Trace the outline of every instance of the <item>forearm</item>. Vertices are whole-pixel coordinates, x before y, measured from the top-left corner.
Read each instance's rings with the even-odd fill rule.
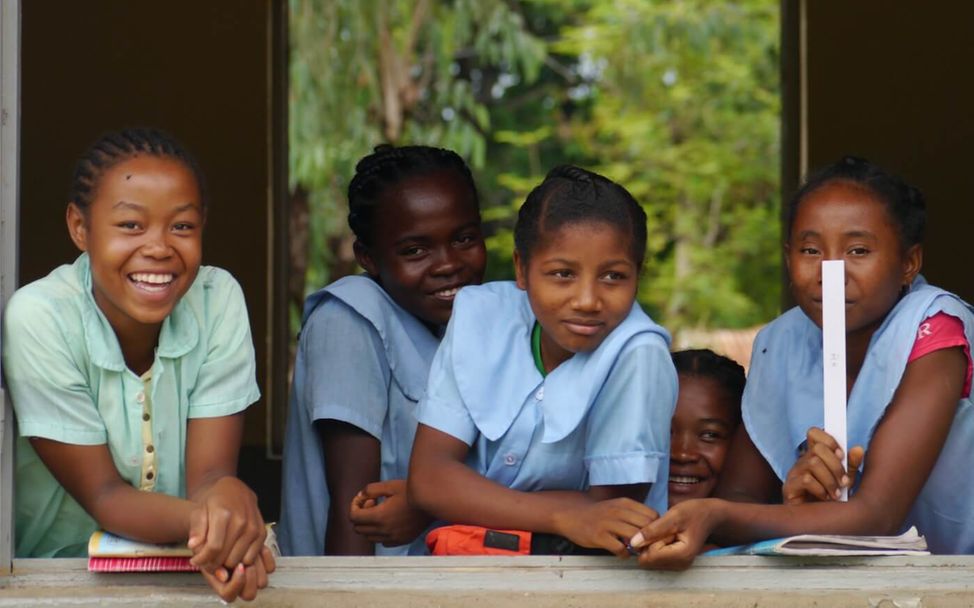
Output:
[[[559,534],[565,533],[559,526],[559,512],[567,508],[591,503],[595,500],[588,493],[579,491],[555,491],[523,492],[510,489],[481,476],[461,462],[444,460],[434,468],[435,474],[428,474],[419,469],[409,480],[409,499],[414,506],[439,519],[455,523],[462,523],[494,528],[517,529]]]
[[[325,541],[325,555],[374,555],[376,547],[363,536],[355,532],[353,523],[350,518],[350,506],[355,494],[349,495],[343,492],[338,492],[331,495],[328,514]]]
[[[711,502],[713,540],[723,545],[743,544],[778,537],[809,533],[861,535],[880,535],[895,534],[902,524],[902,517],[876,505],[869,505],[866,501],[854,499],[848,502],[817,502],[794,505],[770,505],[733,502],[715,499],[704,499]]]
[[[155,492],[142,492],[123,482],[112,485],[104,490],[89,506],[90,514],[102,528],[118,535],[140,541],[159,544],[185,543],[189,535],[190,523],[190,515],[195,505],[191,501]]]

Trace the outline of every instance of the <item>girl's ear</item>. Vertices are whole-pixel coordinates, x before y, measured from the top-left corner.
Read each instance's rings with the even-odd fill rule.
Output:
[[[527,286],[526,275],[526,269],[522,267],[522,260],[518,250],[516,248],[513,252],[513,261],[515,272],[516,285],[522,290],[526,290]]]
[[[84,213],[74,202],[70,202],[67,207],[66,214],[66,222],[70,237],[81,252],[87,251],[87,222]]]
[[[922,244],[916,244],[907,249],[904,256],[903,265],[903,285],[908,287],[920,272],[922,268],[923,256]]]
[[[353,244],[353,251],[357,262],[371,277],[379,277],[379,269],[374,259],[364,244],[360,242],[357,238]]]

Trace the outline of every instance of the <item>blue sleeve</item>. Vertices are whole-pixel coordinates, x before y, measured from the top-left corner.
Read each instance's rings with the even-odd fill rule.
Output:
[[[472,446],[478,435],[477,428],[465,405],[457,385],[452,360],[453,323],[451,322],[432,362],[426,392],[417,411],[418,422],[448,434]]]
[[[301,364],[305,367],[302,377],[305,383],[293,386],[299,405],[308,409],[311,420],[338,420],[360,428],[381,441],[384,422],[387,414],[391,373],[380,336],[372,324],[346,304],[334,298],[327,298],[310,316],[302,329],[298,347]]]
[[[592,407],[587,430],[585,461],[589,474],[590,486],[623,485],[658,482],[661,474],[666,474],[669,455],[670,427],[678,389],[677,378],[667,347],[661,338],[653,334],[637,336],[624,348]]]

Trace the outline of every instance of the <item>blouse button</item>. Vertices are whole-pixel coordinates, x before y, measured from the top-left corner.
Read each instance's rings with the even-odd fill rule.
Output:
[[[535,396],[535,398],[540,401],[543,400],[544,396],[544,386],[542,386],[536,391]]]
[[[515,455],[513,454],[508,454],[504,456],[504,461],[505,465],[510,466],[516,464],[517,460]]]
[[[154,452],[154,446],[150,444],[146,446],[146,452],[151,454],[152,453]]]
[[[136,401],[141,404],[142,402],[143,404],[145,400],[145,396],[144,392],[139,392],[136,396]]]
[[[145,476],[147,480],[151,480],[154,478],[154,474],[151,470],[147,472]]]
[[[148,421],[149,421],[151,417],[149,413],[148,412],[144,412],[142,416],[142,420],[147,422]]]

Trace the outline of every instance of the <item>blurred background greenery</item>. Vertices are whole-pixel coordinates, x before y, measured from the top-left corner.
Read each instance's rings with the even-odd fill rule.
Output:
[[[650,240],[638,298],[650,314],[677,334],[715,328],[745,328],[768,321],[780,311],[780,193],[779,0],[290,0],[290,146],[292,321],[296,323],[304,295],[356,269],[346,222],[346,188],[357,160],[379,143],[423,143],[455,149],[471,163],[480,190],[490,257],[488,278],[511,278],[512,224],[525,195],[552,166],[570,161],[604,174],[628,187],[648,212]]]

